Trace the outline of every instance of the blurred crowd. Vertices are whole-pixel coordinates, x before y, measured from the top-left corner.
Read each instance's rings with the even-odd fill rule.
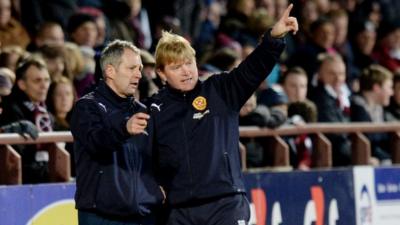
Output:
[[[287,47],[279,62],[266,80],[242,108],[239,121],[242,126],[256,126],[273,128],[286,124],[300,125],[304,123],[366,121],[371,122],[400,121],[400,16],[397,12],[400,8],[400,1],[390,0],[165,0],[0,0],[0,96],[1,101],[0,128],[1,132],[15,132],[37,138],[37,132],[69,130],[69,116],[75,101],[80,97],[94,88],[103,75],[97,61],[104,46],[111,40],[120,39],[131,41],[142,50],[141,54],[144,68],[137,99],[143,99],[157,92],[166,83],[156,74],[153,52],[162,30],[172,31],[187,38],[196,50],[198,68],[203,81],[216,72],[233,70],[255,47],[261,36],[276,20],[290,3],[294,3],[294,15],[301,25],[297,35],[289,35],[286,39]],[[15,146],[22,156],[25,183],[42,182],[47,181],[47,163],[49,158],[45,145]],[[301,135],[284,138],[290,147],[292,167],[307,170],[313,166],[311,159],[313,145],[311,136]],[[348,134],[336,134],[327,136],[332,144],[334,166],[345,166],[351,164],[351,143]],[[372,149],[371,165],[390,164],[390,153],[387,145],[388,134],[368,134]],[[250,167],[262,166],[266,160],[259,139],[243,139],[242,143],[247,150],[247,160]],[[73,155],[71,146],[67,145],[67,149]]]

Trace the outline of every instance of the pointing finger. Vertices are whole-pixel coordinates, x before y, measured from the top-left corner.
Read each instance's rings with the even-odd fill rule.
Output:
[[[293,4],[290,4],[286,9],[282,15],[281,19],[285,19],[288,18],[293,7]]]

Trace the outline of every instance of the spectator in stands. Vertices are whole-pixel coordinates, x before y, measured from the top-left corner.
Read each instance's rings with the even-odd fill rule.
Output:
[[[37,51],[37,49],[45,45],[63,45],[65,41],[65,37],[64,32],[60,24],[59,24],[55,22],[44,22],[38,29],[38,30],[34,36],[33,41],[28,45],[27,50],[32,52]]]
[[[308,77],[305,71],[300,67],[294,67],[289,69],[283,74],[283,75],[280,82],[284,91],[288,98],[288,102],[290,103],[299,102],[310,101],[307,99],[308,87]]]
[[[390,102],[390,98],[393,94],[392,84],[393,86],[393,76],[391,72],[385,68],[379,65],[371,65],[362,72],[360,79],[360,94],[352,97],[351,106],[351,120],[359,122],[361,121],[366,122],[381,122],[385,121],[383,107],[388,106]],[[373,133],[371,134],[366,134],[371,143],[371,152],[373,156],[379,159],[382,164],[387,164],[391,162],[390,158],[389,141],[388,135],[381,133]]]
[[[387,68],[393,72],[400,72],[400,24],[399,20],[394,22],[386,22],[382,24],[379,28],[378,33],[379,34],[378,39],[377,45],[373,55],[379,64]]]
[[[83,96],[95,83],[96,55],[95,49],[97,41],[97,28],[95,19],[92,15],[85,13],[78,12],[80,13],[76,13],[70,17],[68,25],[68,32],[72,41],[79,46],[80,52],[80,56],[78,60],[83,60],[83,61],[80,73],[73,73],[73,80],[78,96],[79,97]],[[71,46],[67,47],[71,50],[75,51],[77,49]]]
[[[352,38],[351,39],[351,43],[354,55],[354,61],[351,68],[349,70],[349,83],[353,93],[357,93],[359,90],[359,76],[364,68],[365,68],[376,62],[372,55],[374,47],[376,42],[376,38],[377,34],[375,26],[372,22],[368,21],[360,21],[353,24],[351,31]]]
[[[349,17],[347,12],[343,9],[339,9],[337,10],[333,10],[328,13],[328,16],[332,21],[334,25],[335,29],[335,35],[334,48],[343,58],[346,64],[346,67],[348,71],[352,67],[354,59],[354,56],[351,48],[350,43],[347,38],[348,37]]]
[[[30,41],[29,35],[23,26],[16,19],[11,16],[11,0],[0,0],[0,39],[1,47],[12,45],[16,45],[22,47],[24,50]]]
[[[19,61],[21,59],[27,56],[27,52],[19,46],[14,46],[8,46],[1,49],[0,54],[0,67],[6,67],[10,69],[15,73],[17,65],[17,64]]]
[[[210,1],[205,10],[205,19],[201,22],[200,27],[200,31],[198,35],[195,40],[195,48],[198,53],[198,56],[202,57],[203,53],[204,53],[213,48],[213,46],[215,43],[215,37],[218,31],[219,26],[221,21],[221,16],[223,12],[223,7],[222,2],[216,1]]]
[[[57,45],[51,44],[53,45],[45,45],[38,49],[38,51],[45,61],[50,75],[51,81],[55,81],[60,79],[62,77],[67,77],[67,78],[72,80],[73,78],[72,74],[67,70],[66,61],[68,60],[65,56],[65,49],[63,45]]]
[[[38,136],[38,131],[35,125],[31,122],[27,120],[20,120],[10,124],[4,125],[0,127],[0,133],[17,133],[21,135],[22,137],[27,138],[27,136],[35,140]],[[15,76],[14,72],[7,68],[0,68],[0,105],[2,102],[2,97],[8,96],[11,92],[12,87],[15,80]],[[3,110],[1,106],[0,107],[0,118]]]
[[[310,32],[310,26],[316,21],[317,21],[320,16],[319,12],[317,8],[317,5],[315,1],[305,1],[301,3],[301,8],[300,6],[297,10],[298,17],[300,24],[301,28],[298,33],[294,38],[296,42],[297,46],[296,47],[298,48],[304,45],[312,35]]]
[[[391,98],[389,106],[388,105],[385,109],[385,120],[388,121],[400,121],[400,74],[395,74],[393,77],[393,95]]]
[[[72,83],[68,78],[64,77],[60,77],[60,78],[52,82],[49,88],[48,95],[46,100],[46,104],[49,112],[53,115],[54,119],[54,131],[66,131],[70,130],[69,119],[70,121],[70,114],[73,106],[76,99],[76,95],[74,87]]]
[[[52,82],[49,89],[47,98],[46,103],[48,110],[54,118],[54,124],[53,126],[55,131],[70,131],[70,120],[72,108],[75,102],[76,98],[76,93],[72,81],[66,77],[62,76],[60,78]],[[57,143],[57,145],[67,150],[70,155],[71,167],[71,176],[74,177],[76,176],[74,163],[75,159],[75,155],[73,151],[73,143]]]
[[[36,0],[32,0],[28,1],[20,0],[21,18],[23,24],[31,35],[35,34],[40,25],[48,21],[53,21],[59,24],[64,28],[68,27],[67,26],[68,19],[76,10],[77,6],[76,1],[66,0],[54,0],[48,1]]]
[[[335,31],[333,22],[327,18],[321,17],[310,25],[310,35],[309,39],[305,45],[299,47],[298,51],[295,52],[288,62],[288,66],[292,67],[295,66],[300,66],[306,71],[310,81],[318,69],[318,56],[322,53],[333,53],[337,51],[334,49]]]
[[[345,122],[350,122],[350,99],[349,101],[350,92],[346,84],[346,68],[341,56],[337,54],[326,54],[321,56],[321,63],[318,72],[318,84],[312,91],[311,89],[310,99],[316,104],[318,113],[318,122],[328,122],[332,123]],[[327,136],[332,144],[333,162],[333,166],[342,166],[349,165],[351,161],[351,144],[347,134],[332,134]]]
[[[105,2],[106,4],[105,12],[109,22],[110,34],[111,39],[115,38],[122,39],[133,42],[139,47],[145,49],[149,49],[152,44],[152,36],[150,30],[150,21],[146,9],[142,7],[142,0],[124,0],[122,1],[111,1]]]
[[[2,97],[7,96],[11,93],[11,89],[15,81],[15,73],[11,70],[8,68],[4,67],[0,67],[0,104],[2,101]],[[0,108],[0,115],[3,109],[4,108]]]
[[[381,22],[384,16],[383,14],[382,16],[381,5],[380,0],[371,0],[367,1],[363,1],[358,4],[354,11],[353,16],[355,21],[359,20],[362,21],[367,21],[365,20],[371,21],[374,25],[376,27],[380,27]]]
[[[70,40],[80,46],[84,46],[86,47],[93,48],[96,46],[97,36],[97,29],[95,19],[94,17],[88,14],[84,13],[75,13],[69,18],[68,25],[68,29],[67,27],[69,38],[70,36]]]
[[[284,14],[271,30],[267,31],[258,47],[236,68],[230,72],[212,76],[204,82],[198,82],[198,73],[194,49],[190,46],[189,42],[181,36],[165,32],[157,45],[155,56],[156,60],[156,72],[167,81],[166,87],[151,99],[152,103],[150,107],[152,113],[151,117],[154,124],[154,150],[156,157],[158,179],[167,192],[168,210],[165,220],[165,224],[205,224],[231,224],[246,224],[250,216],[240,167],[238,121],[239,112],[241,108],[271,71],[284,47],[283,37],[290,31],[296,32],[298,28],[297,19],[288,15],[294,5],[289,5]]]
[[[306,123],[317,121],[317,112],[316,105],[311,101],[307,99],[308,85],[308,78],[306,73],[301,67],[295,67],[287,70],[283,75],[281,80],[282,86],[288,98],[289,103],[288,106],[288,122],[292,124],[299,125]],[[285,141],[288,143],[290,151],[290,157],[291,165],[302,170],[309,170],[311,167],[312,141],[308,133],[291,137],[285,137]]]
[[[97,51],[101,51],[105,44],[109,39],[109,35],[108,32],[106,19],[104,13],[100,10],[96,8],[90,7],[83,7],[79,9],[79,12],[82,13],[90,15],[94,18],[97,30],[97,37],[95,46],[95,50]]]
[[[287,103],[287,97],[283,94],[276,91],[270,89],[269,94],[269,98],[268,105],[262,104],[257,104],[257,99],[254,93],[251,97],[250,97],[241,109],[239,115],[239,126],[257,126],[262,127],[275,128],[285,123],[287,114],[283,108]]]
[[[239,113],[239,126],[254,126],[271,128],[275,128],[280,126],[286,122],[286,112],[281,109],[282,105],[287,105],[287,100],[286,96],[278,92],[274,91],[271,88],[269,92],[269,105],[257,104],[257,99],[255,94],[252,95],[242,107]],[[246,163],[247,167],[260,167],[268,165],[268,156],[265,152],[263,146],[263,138],[241,138],[240,141],[244,146],[246,150]]]
[[[272,17],[270,18],[275,18],[276,13],[275,1],[273,0],[257,0],[255,1],[256,7],[257,9],[261,9],[266,10],[268,15]]]
[[[13,88],[11,95],[4,100],[4,107],[3,114],[0,121],[2,125],[21,120],[28,120],[35,124],[39,131],[52,131],[53,126],[51,117],[47,110],[45,103],[48,90],[50,83],[50,77],[43,59],[36,55],[32,55],[20,62],[16,71],[16,82]],[[16,146],[22,158],[23,183],[38,183],[49,181],[48,172],[48,164],[49,156],[46,145],[41,144],[39,145],[32,145]]]
[[[140,98],[141,100],[145,98],[149,97],[158,92],[158,91],[163,85],[161,79],[157,75],[155,69],[155,60],[153,55],[147,51],[145,50],[141,50],[140,52],[141,58],[143,65],[142,75],[143,75],[142,79],[139,81],[139,85],[138,90],[140,94]]]
[[[211,66],[215,68],[219,71],[230,71],[237,66],[238,66],[242,59],[240,54],[231,48],[227,47],[222,47],[213,52],[208,59],[206,63],[207,66]]]
[[[313,166],[312,162],[312,158],[313,144],[311,137],[307,134],[302,134],[292,137],[286,137],[285,140],[288,144],[290,149],[290,164],[296,168],[303,170],[309,170]],[[310,101],[291,102],[288,107],[288,114],[289,122],[296,125],[300,125],[304,123],[312,123],[317,122],[317,110],[315,105]]]
[[[101,67],[104,75],[104,79],[95,91],[81,98],[76,104],[73,111],[71,121],[71,130],[75,141],[74,148],[76,159],[76,178],[77,191],[75,197],[79,223],[83,225],[112,224],[122,224],[136,225],[143,224],[145,219],[150,213],[153,207],[162,201],[163,195],[159,187],[153,178],[151,162],[151,154],[148,150],[150,138],[146,134],[147,122],[149,115],[144,112],[146,107],[132,97],[137,90],[142,68],[139,49],[127,41],[115,40],[104,49],[101,56]],[[147,130],[151,135],[151,127]]]

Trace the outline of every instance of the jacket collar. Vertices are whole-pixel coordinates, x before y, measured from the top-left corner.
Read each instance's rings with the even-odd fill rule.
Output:
[[[127,97],[125,98],[118,95],[103,81],[105,80],[101,80],[97,88],[97,92],[103,96],[105,98],[111,102],[115,104],[131,103],[134,102],[134,97]]]
[[[168,94],[169,95],[174,98],[179,100],[183,100],[192,99],[200,92],[202,83],[201,81],[198,81],[193,89],[187,92],[183,92],[174,88],[167,84],[165,88]]]

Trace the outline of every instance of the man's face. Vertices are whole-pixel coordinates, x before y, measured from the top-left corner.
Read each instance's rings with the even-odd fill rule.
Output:
[[[314,35],[313,34],[314,41],[317,45],[326,49],[330,48],[334,45],[335,35],[335,29],[334,25],[330,23],[326,23],[317,29]]]
[[[333,60],[333,61],[329,61],[323,62],[319,71],[319,75],[322,82],[326,85],[330,85],[334,90],[339,91],[342,85],[345,84],[346,76],[346,68],[342,60]]]
[[[290,103],[291,102],[300,102],[305,101],[307,93],[307,85],[308,81],[306,76],[301,75],[297,74],[288,74],[288,75],[283,85],[284,90],[288,97]]]
[[[61,45],[64,44],[65,38],[64,33],[61,27],[56,25],[54,26],[49,27],[43,31],[43,33],[38,36],[36,40],[36,44],[39,48],[40,47],[46,44],[57,44]]]
[[[21,90],[25,93],[32,102],[45,102],[50,83],[50,76],[46,68],[40,69],[35,66],[30,66],[25,73],[25,78],[18,80],[18,85]]]
[[[393,94],[393,81],[390,79],[388,79],[383,82],[379,89],[379,103],[383,106],[388,106],[390,102],[390,98]]]
[[[142,76],[141,73],[143,67],[140,55],[136,53],[129,49],[125,49],[123,54],[121,58],[121,63],[116,67],[111,65],[107,65],[106,70],[106,75],[107,77],[106,82],[119,96],[124,97],[132,96],[136,91],[138,87],[139,81]]]
[[[194,59],[189,59],[165,65],[163,70],[159,69],[158,72],[161,77],[166,80],[169,85],[174,88],[183,92],[185,92],[193,90],[198,80],[198,71],[196,63]]]
[[[87,22],[85,23],[84,23],[75,30],[71,35],[75,43],[81,46],[86,46],[93,47],[96,45],[97,35],[97,28],[95,23],[93,22]]]

